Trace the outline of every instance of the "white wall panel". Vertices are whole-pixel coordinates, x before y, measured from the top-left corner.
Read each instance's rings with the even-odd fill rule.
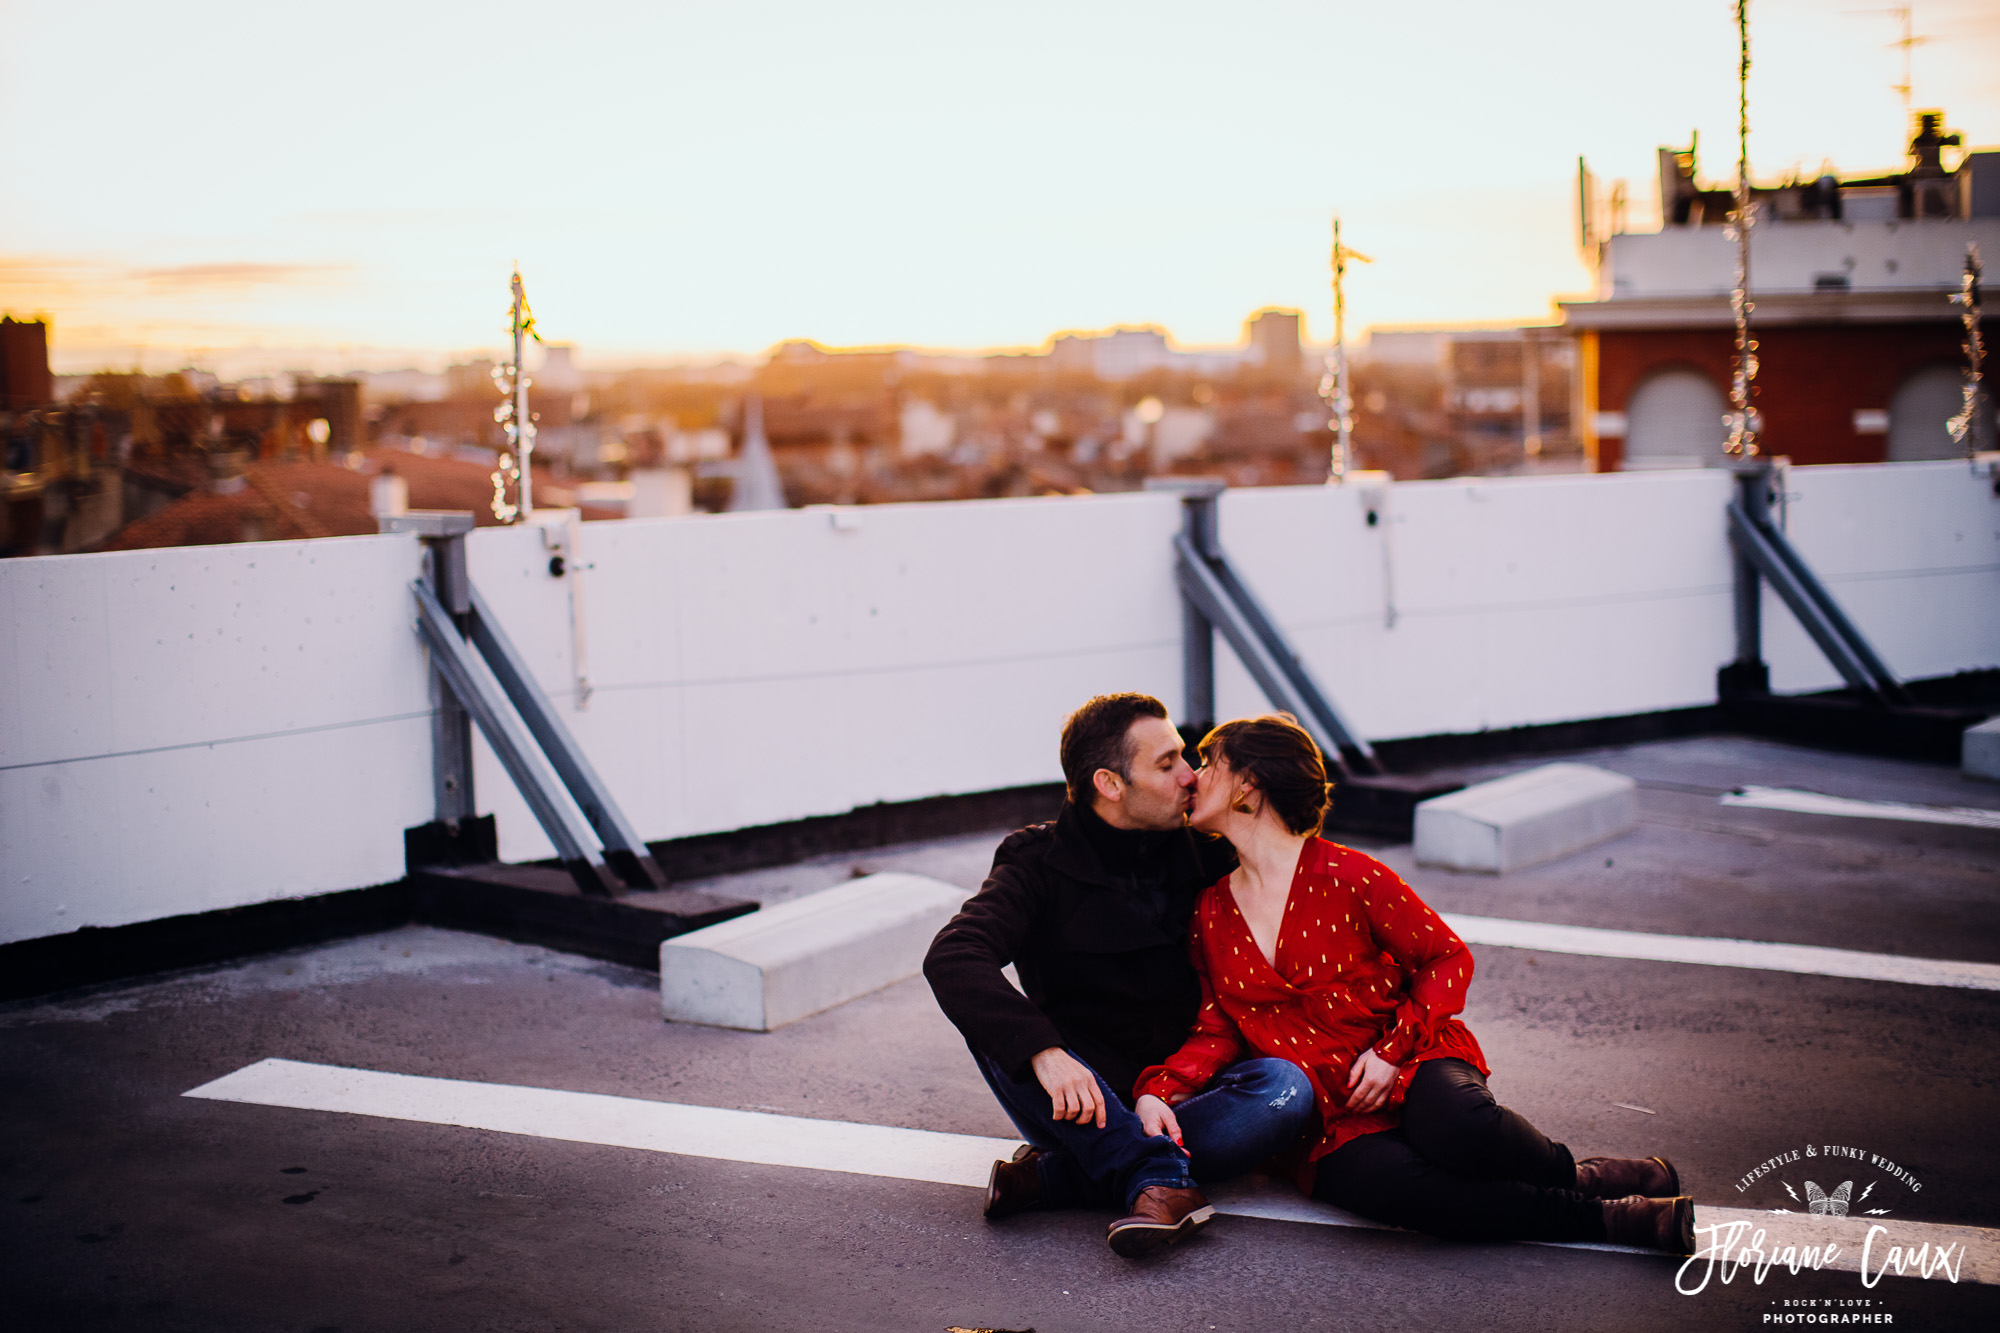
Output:
[[[1328,693],[1363,733],[1375,739],[1509,727],[1690,705],[1713,700],[1715,668],[1733,652],[1728,555],[1721,516],[1729,480],[1716,472],[1402,483],[1390,487],[1377,526],[1368,527],[1360,491],[1318,487],[1232,492],[1222,502],[1222,541],[1243,575],[1284,626]],[[1245,673],[1232,662],[1218,673],[1219,712],[1234,714],[1266,706]],[[1396,615],[1392,628],[1384,615],[1392,582]]]
[[[1896,673],[1915,679],[2000,664],[2000,507],[1988,479],[1958,461],[1793,469],[1788,483],[1787,532],[1803,556]],[[1774,689],[1803,690],[1838,687],[1840,679],[1768,590],[1764,613]]]
[[[415,539],[389,536],[0,561],[0,928],[0,941],[385,882],[402,874],[402,830],[430,817],[428,710],[424,657],[412,634],[407,586],[418,565]]]
[[[567,577],[552,578],[540,530],[487,528],[468,538],[472,576],[643,835],[658,839],[840,812],[862,805],[1054,780],[1059,722],[1090,693],[1137,688],[1184,706],[1169,536],[1181,523],[1177,498],[1139,495],[877,507],[617,522],[583,526]],[[0,940],[377,883],[400,875],[402,830],[431,817],[428,696],[407,588],[419,564],[415,539],[402,536],[13,560],[0,571]],[[1229,492],[1221,504],[1223,544],[1336,701],[1371,738],[1463,732],[1705,704],[1733,647],[1724,473],[1396,483],[1371,528],[1358,490],[1308,487]],[[1792,470],[1790,534],[1898,672],[1921,677],[2000,663],[2000,501],[1961,463]],[[551,849],[483,742],[475,754],[478,806],[498,815],[503,855],[526,860]],[[1834,685],[1833,674],[1774,600],[1766,605],[1766,652],[1780,689]],[[1219,712],[1235,716],[1267,707],[1225,646],[1217,646]],[[592,696],[578,708],[571,596],[579,596]],[[1390,581],[1398,618],[1384,624]]]
[[[584,709],[574,709],[569,577],[549,578],[539,535],[520,529],[474,533],[469,556],[474,579],[526,656],[644,837],[671,837],[846,811],[860,805],[1059,779],[1055,739],[1063,716],[1089,693],[1126,687],[1179,695],[1178,604],[1164,550],[1180,515],[1171,497],[1140,495],[1047,501],[1005,501],[875,507],[834,516],[825,510],[587,524],[579,544],[587,658],[595,691]],[[483,744],[475,756],[479,806],[499,815],[503,855],[528,859],[551,849]]]

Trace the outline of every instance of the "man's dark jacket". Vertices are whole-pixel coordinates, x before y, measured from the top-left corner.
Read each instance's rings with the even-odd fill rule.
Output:
[[[1018,830],[1000,845],[985,885],[934,939],[923,968],[940,1006],[972,1046],[1020,1081],[1029,1079],[1031,1057],[1050,1047],[1065,1047],[1099,1074],[1128,1103],[1139,1073],[1176,1051],[1187,1035],[1200,1003],[1199,982],[1187,953],[1187,935],[1196,897],[1236,865],[1228,842],[1190,831],[1128,832],[1106,826],[1096,815],[1066,802],[1056,821]],[[1010,985],[1000,968],[1014,962],[1025,996]]]

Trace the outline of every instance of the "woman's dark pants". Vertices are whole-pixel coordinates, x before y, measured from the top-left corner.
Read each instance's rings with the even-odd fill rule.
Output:
[[[1477,1068],[1459,1059],[1438,1059],[1421,1062],[1408,1090],[1399,1129],[1362,1135],[1319,1161],[1313,1197],[1378,1221],[1451,1239],[1476,1240],[1603,1241],[1605,1233],[1600,1202],[1575,1193],[1575,1163],[1567,1147],[1549,1140],[1521,1115],[1497,1104]]]

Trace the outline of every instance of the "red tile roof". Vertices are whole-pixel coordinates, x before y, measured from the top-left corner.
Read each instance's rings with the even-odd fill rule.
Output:
[[[107,551],[376,533],[378,525],[369,508],[370,479],[388,469],[405,479],[411,509],[471,510],[478,526],[497,526],[492,510],[491,464],[450,457],[432,457],[386,448],[371,448],[353,456],[356,466],[327,462],[251,462],[245,467],[243,488],[227,494],[196,490],[155,513],[126,525],[96,548]],[[534,477],[537,498],[545,508],[572,505],[574,491],[539,467]],[[616,518],[617,513],[593,507],[584,509],[585,520]]]

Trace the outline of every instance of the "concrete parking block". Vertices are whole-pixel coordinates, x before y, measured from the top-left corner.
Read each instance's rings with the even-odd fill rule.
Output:
[[[664,941],[660,948],[661,1009],[666,1020],[766,1032],[861,996],[916,974],[933,936],[968,897],[965,889],[919,875],[884,873],[869,876]]]
[[[1963,734],[1961,768],[1966,775],[2000,782],[2000,717],[1996,717],[1966,730]]]
[[[1638,823],[1636,784],[1631,778],[1588,765],[1559,762],[1483,783],[1421,803],[1416,808],[1414,835],[1416,860],[1423,865],[1500,874],[1542,864],[1631,831]]]

